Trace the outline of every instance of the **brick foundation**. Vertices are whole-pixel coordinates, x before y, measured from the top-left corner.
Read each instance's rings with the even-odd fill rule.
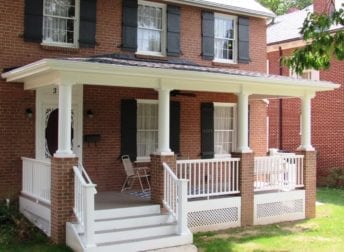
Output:
[[[235,157],[240,158],[239,171],[239,187],[241,194],[241,226],[246,226],[253,225],[254,205],[254,153],[232,153],[232,156]]]
[[[52,158],[51,161],[51,239],[56,243],[65,243],[66,235],[65,227],[67,222],[72,220],[73,213],[74,197],[74,179],[73,166],[77,164],[79,158]]]
[[[162,202],[164,195],[164,176],[162,163],[164,162],[169,165],[169,167],[173,170],[177,169],[176,168],[176,156],[174,155],[164,156],[151,154],[151,199],[152,203],[157,204],[162,204]]]
[[[316,151],[300,151],[299,154],[304,155],[304,177],[305,197],[305,210],[306,218],[314,218],[316,215]]]

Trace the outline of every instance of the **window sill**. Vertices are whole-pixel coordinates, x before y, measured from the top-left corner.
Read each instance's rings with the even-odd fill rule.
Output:
[[[167,61],[168,59],[166,55],[161,54],[157,53],[143,52],[136,52],[135,54],[136,58],[143,59],[152,59],[161,60],[165,60]]]
[[[227,67],[229,66],[234,68],[238,68],[239,66],[240,65],[236,62],[227,60],[214,59],[212,62],[212,65],[215,66],[227,66]]]
[[[147,163],[151,162],[151,161],[150,157],[139,157],[141,158],[136,158],[138,159],[134,162],[138,164],[141,163]]]
[[[41,48],[45,50],[55,51],[59,51],[68,52],[77,53],[79,52],[79,48],[78,47],[66,46],[65,46],[54,44],[41,43]]]
[[[231,154],[215,154],[214,157],[214,159],[222,159],[231,158]]]

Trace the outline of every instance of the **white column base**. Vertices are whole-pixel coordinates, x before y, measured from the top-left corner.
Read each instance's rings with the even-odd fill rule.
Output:
[[[306,146],[301,145],[296,149],[299,151],[313,151],[316,149],[314,147],[310,145]]]
[[[72,151],[57,151],[54,155],[54,157],[59,158],[74,158],[76,157],[76,153],[75,155]]]
[[[251,149],[248,147],[238,147],[237,152],[240,153],[252,153],[253,152],[252,149]]]
[[[170,151],[157,151],[153,153],[154,155],[167,156],[173,156],[174,155],[174,151],[173,153],[170,149]]]

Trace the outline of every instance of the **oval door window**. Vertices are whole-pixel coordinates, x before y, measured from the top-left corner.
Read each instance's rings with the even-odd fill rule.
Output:
[[[54,109],[50,114],[48,119],[46,128],[45,132],[46,144],[47,150],[51,157],[57,151],[58,147],[58,109]],[[71,139],[73,139],[73,128],[72,126],[71,133]]]

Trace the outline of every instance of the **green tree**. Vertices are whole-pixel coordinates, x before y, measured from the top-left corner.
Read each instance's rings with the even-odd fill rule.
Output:
[[[259,3],[268,8],[276,14],[278,15],[282,15],[286,13],[291,8],[295,8],[302,9],[308,6],[312,3],[312,0],[258,0]]]
[[[330,15],[313,13],[308,15],[304,22],[300,33],[305,41],[307,42],[306,46],[295,50],[291,56],[283,58],[283,63],[295,72],[301,74],[306,69],[316,69],[316,70],[329,68],[331,59],[335,58],[339,60],[344,60],[344,28],[342,27],[334,32],[330,30],[332,25],[339,25],[344,26],[344,9],[339,10],[334,12]]]

